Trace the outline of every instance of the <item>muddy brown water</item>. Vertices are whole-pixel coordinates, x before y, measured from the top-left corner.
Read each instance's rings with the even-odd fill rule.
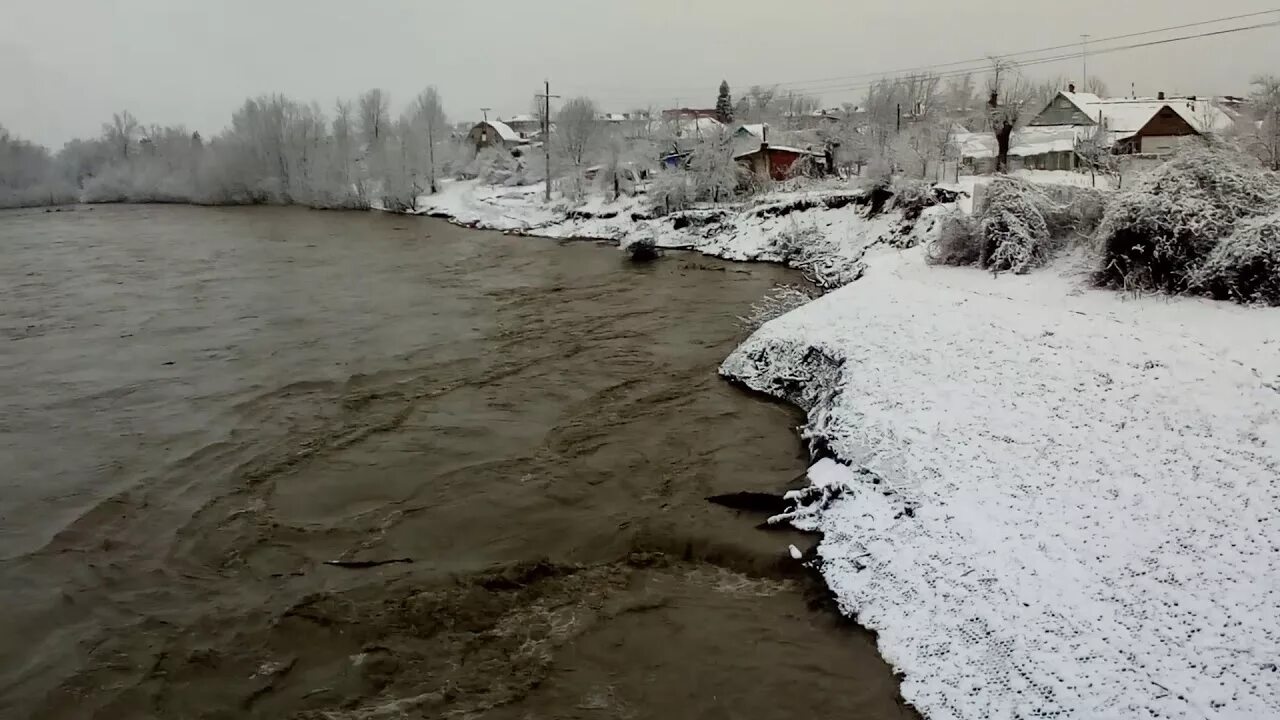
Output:
[[[837,619],[787,554],[787,545],[810,546],[812,538],[755,528],[763,517],[708,504],[704,497],[740,491],[775,492],[796,480],[805,467],[794,410],[746,394],[716,377],[716,366],[742,336],[735,318],[775,283],[795,279],[785,270],[676,254],[649,266],[630,265],[614,248],[471,232],[429,219],[283,209],[100,206],[64,213],[0,212],[0,468],[0,718],[672,718],[911,717],[869,635]]]

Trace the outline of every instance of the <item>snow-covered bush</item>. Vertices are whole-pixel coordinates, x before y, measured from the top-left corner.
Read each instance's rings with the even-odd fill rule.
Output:
[[[593,182],[587,178],[583,169],[579,168],[556,180],[556,185],[565,201],[572,206],[578,206],[585,202]]]
[[[981,241],[979,262],[983,267],[997,271],[1009,271],[1024,273],[1043,263],[1050,257],[1055,246],[1045,214],[1054,204],[1045,194],[1031,183],[1007,177],[998,177],[988,186],[987,202],[978,221],[978,232]]]
[[[1176,293],[1188,291],[1206,259],[1221,239],[1231,234],[1240,220],[1268,213],[1280,200],[1280,178],[1264,171],[1250,158],[1221,147],[1189,147],[1139,180],[1133,189],[1118,195],[1109,203],[1097,232],[1103,256],[1097,279],[1101,285]]]
[[[825,234],[813,225],[801,225],[793,215],[788,221],[787,227],[780,231],[775,242],[775,250],[780,262],[786,265],[793,265],[808,258],[814,257],[818,252],[821,246],[827,242]]]
[[[691,179],[686,171],[679,169],[668,169],[659,171],[649,190],[649,196],[653,210],[661,214],[679,211],[685,209],[691,201],[690,192]]]
[[[921,180],[902,177],[896,179],[892,186],[894,194],[894,207],[905,210],[915,210],[917,214],[926,207],[936,204],[931,183]]]
[[[1231,235],[1223,239],[1211,250],[1202,266],[1197,269],[1191,280],[1192,287],[1217,299],[1280,306],[1280,211],[1264,217],[1246,220],[1240,223]]]
[[[482,182],[488,184],[503,184],[508,180],[519,170],[519,166],[515,158],[509,152],[502,148],[491,146],[480,151],[463,172],[466,177],[478,179]]]
[[[951,208],[937,219],[938,229],[935,238],[927,247],[926,258],[930,264],[965,266],[977,264],[981,260],[982,252],[982,245],[972,217],[958,208]]]
[[[768,322],[810,302],[813,298],[809,291],[797,285],[780,284],[771,289],[762,299],[752,305],[749,314],[738,318],[740,324],[746,331],[753,332]]]

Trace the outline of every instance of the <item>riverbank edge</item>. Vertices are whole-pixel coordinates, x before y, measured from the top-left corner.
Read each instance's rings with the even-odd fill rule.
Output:
[[[613,209],[574,210],[519,227],[526,219],[508,214],[498,223],[469,207],[469,212],[452,212],[450,207],[423,197],[425,208],[413,214],[437,218],[468,229],[496,231],[516,236],[622,244],[635,235],[653,238],[660,249],[690,251],[725,260],[778,264],[805,272],[822,291],[830,291],[861,278],[867,267],[862,258],[877,245],[905,249],[929,242],[939,214],[954,207],[965,194],[949,193],[926,207],[896,208],[893,192],[864,188],[826,189],[772,194],[755,202],[729,207],[706,207],[659,217],[636,217],[634,201]],[[790,517],[811,497],[815,487],[809,471],[825,458],[847,466],[851,462],[832,451],[832,438],[814,430],[814,415],[830,410],[843,361],[830,357],[813,345],[791,348],[790,352],[804,357],[811,371],[807,377],[787,377],[785,382],[770,376],[765,367],[771,364],[763,355],[754,370],[737,362],[759,334],[752,332],[726,357],[717,371],[721,378],[743,391],[795,407],[806,416],[798,431],[809,457],[803,488],[778,488],[787,510],[766,520],[768,524],[784,523],[818,540],[796,561],[804,578],[805,601],[813,611],[831,613],[840,623],[868,634],[898,681],[898,703],[919,717],[921,712],[902,694],[903,671],[886,657],[876,629],[860,623],[853,610],[843,604],[824,572],[819,552],[824,534],[812,526],[789,523]],[[828,238],[843,231],[844,235],[817,257],[797,255],[787,245],[796,241],[807,226]],[[816,278],[812,273],[815,263],[829,264]],[[534,201],[526,207],[534,213],[546,211]],[[631,223],[617,221],[629,214]]]

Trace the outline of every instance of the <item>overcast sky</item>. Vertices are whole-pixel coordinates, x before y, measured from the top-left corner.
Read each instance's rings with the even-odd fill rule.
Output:
[[[225,126],[232,110],[250,95],[276,91],[330,107],[334,99],[377,86],[389,89],[396,107],[429,84],[439,87],[452,120],[478,119],[481,107],[492,107],[494,116],[527,111],[530,97],[547,77],[555,94],[593,96],[603,110],[622,111],[636,106],[712,105],[720,78],[735,86],[845,79],[804,85],[830,105],[862,95],[860,75],[1072,43],[1083,33],[1104,37],[1280,7],[1280,0],[1220,0],[1211,3],[1162,0],[894,0],[888,3],[865,0],[537,0],[376,0],[0,0],[0,122],[14,133],[56,148],[72,137],[96,134],[113,110],[130,109],[143,123],[182,124],[210,135]],[[1165,91],[1204,94],[1243,93],[1252,74],[1280,71],[1280,27],[1095,57],[1089,71],[1104,78],[1114,93]],[[1080,60],[1027,69],[1029,75],[1079,74]],[[1235,22],[1240,25],[1280,18],[1273,15]]]

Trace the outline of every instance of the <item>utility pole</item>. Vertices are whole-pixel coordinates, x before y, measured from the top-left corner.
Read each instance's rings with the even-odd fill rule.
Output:
[[[436,167],[434,155],[434,121],[430,113],[427,113],[427,136],[429,151],[430,179],[430,190],[432,194],[437,193],[436,171]]]
[[[901,133],[902,126],[902,122],[901,103],[898,103],[896,107],[897,113],[897,118],[896,129],[897,135]]]
[[[550,204],[551,198],[551,168],[550,145],[550,100],[561,96],[550,94],[549,79],[544,84],[544,93],[538,96],[544,100],[543,125],[543,140],[545,164],[545,201]]]
[[[483,121],[487,123],[487,112],[491,110],[491,108],[485,107],[481,108],[483,115]]]
[[[1088,48],[1088,42],[1091,36],[1088,34],[1082,34],[1082,75],[1080,92],[1088,92],[1088,75],[1087,70]]]

